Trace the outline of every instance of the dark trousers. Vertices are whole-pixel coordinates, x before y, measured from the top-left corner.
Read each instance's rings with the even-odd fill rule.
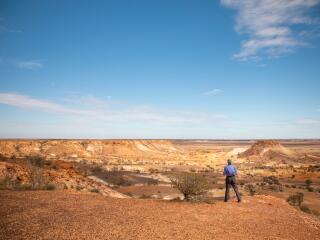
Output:
[[[241,198],[240,194],[238,190],[236,177],[234,176],[227,176],[226,179],[226,186],[225,197],[225,201],[228,201],[230,198],[230,186],[232,186],[236,194],[238,201],[241,201]]]

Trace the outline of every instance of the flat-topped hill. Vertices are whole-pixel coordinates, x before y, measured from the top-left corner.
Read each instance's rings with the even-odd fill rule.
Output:
[[[7,156],[14,156],[21,157],[33,155],[39,155],[44,157],[57,158],[72,158],[101,159],[110,156],[122,157],[135,159],[141,156],[159,158],[164,157],[172,153],[180,153],[169,140],[0,140],[0,154]]]
[[[271,140],[262,140],[254,143],[250,148],[245,151],[241,153],[239,153],[238,157],[243,158],[253,157],[268,158],[277,158],[279,159],[289,157],[287,158],[293,157],[294,153],[290,150],[286,148],[277,141]]]

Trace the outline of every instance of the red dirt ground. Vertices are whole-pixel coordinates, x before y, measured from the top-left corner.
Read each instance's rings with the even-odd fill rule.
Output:
[[[153,200],[108,198],[97,194],[60,191],[26,191],[22,192],[12,191],[0,191],[0,239],[118,239],[235,239],[320,239],[320,221],[304,213],[293,208],[282,200],[268,196],[246,197],[242,203],[231,202],[227,203],[219,202],[215,204],[176,202],[168,202]]]

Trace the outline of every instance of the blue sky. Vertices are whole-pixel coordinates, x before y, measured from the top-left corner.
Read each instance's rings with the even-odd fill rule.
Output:
[[[220,0],[165,0],[161,1],[139,0],[74,1],[30,1],[2,0],[0,7],[0,138],[195,138],[218,139],[277,138],[320,138],[320,0]]]

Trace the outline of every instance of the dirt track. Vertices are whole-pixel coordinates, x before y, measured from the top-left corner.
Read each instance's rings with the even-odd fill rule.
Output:
[[[0,239],[185,239],[305,239],[320,239],[320,221],[313,218],[308,215],[294,209],[282,200],[267,196],[249,197],[240,204],[233,202],[227,203],[219,202],[213,205],[205,204],[197,204],[174,202],[164,202],[153,200],[116,199],[108,198],[95,194],[87,194],[63,191],[28,191],[24,192],[6,191],[0,191]]]

